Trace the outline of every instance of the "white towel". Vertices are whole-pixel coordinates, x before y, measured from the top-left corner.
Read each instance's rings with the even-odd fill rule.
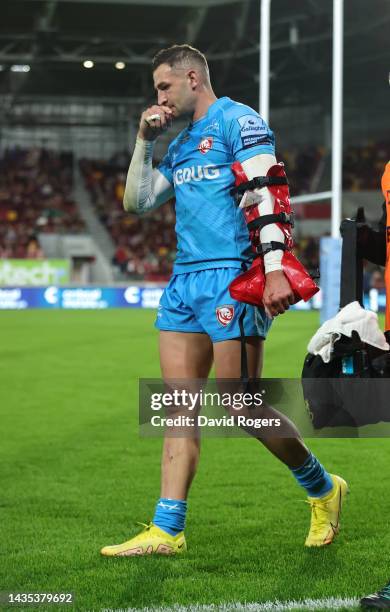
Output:
[[[382,331],[379,327],[377,314],[371,311],[363,309],[357,300],[342,308],[336,316],[323,324],[309,342],[308,349],[309,353],[316,355],[320,355],[326,364],[330,361],[334,343],[340,338],[342,334],[348,337],[352,337],[352,331],[357,331],[362,342],[368,344],[384,351],[389,350],[389,346]]]

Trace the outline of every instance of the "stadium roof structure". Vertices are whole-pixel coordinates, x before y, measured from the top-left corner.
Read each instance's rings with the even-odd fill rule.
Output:
[[[190,43],[206,53],[217,95],[228,95],[258,107],[259,39],[260,0],[2,0],[0,30],[0,96],[11,96],[14,100],[23,96],[84,96],[100,98],[104,96],[125,99],[154,98],[149,63],[157,50],[174,43]],[[330,106],[331,92],[332,0],[272,0],[271,63],[271,108],[326,102]],[[368,109],[376,97],[386,105],[389,47],[388,29],[390,18],[387,0],[351,0],[345,3],[345,104]],[[82,68],[85,59],[95,62],[93,69]],[[116,62],[123,62],[126,66],[120,70],[115,68]],[[23,65],[30,65],[30,70],[23,73]]]

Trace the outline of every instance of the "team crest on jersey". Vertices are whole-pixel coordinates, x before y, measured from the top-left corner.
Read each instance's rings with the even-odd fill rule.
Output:
[[[222,325],[226,327],[227,326],[232,322],[234,315],[234,307],[231,305],[225,305],[217,307],[216,311],[216,315],[218,322]]]
[[[203,138],[198,147],[199,151],[203,154],[205,154],[212,148],[213,142],[213,138],[211,137],[210,137]]]

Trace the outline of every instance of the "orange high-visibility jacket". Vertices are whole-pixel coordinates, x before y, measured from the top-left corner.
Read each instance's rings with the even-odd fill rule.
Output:
[[[386,244],[387,248],[386,263],[385,273],[386,295],[386,308],[385,331],[390,331],[390,160],[386,166],[382,178],[381,185],[386,204]]]

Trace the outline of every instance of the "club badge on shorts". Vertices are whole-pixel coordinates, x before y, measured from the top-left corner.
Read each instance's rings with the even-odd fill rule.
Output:
[[[205,154],[212,148],[213,142],[213,138],[211,137],[210,137],[203,138],[198,147],[199,151],[203,154]]]
[[[229,325],[232,321],[234,316],[234,306],[230,305],[224,305],[216,308],[216,316],[218,321],[221,325],[225,327]]]

